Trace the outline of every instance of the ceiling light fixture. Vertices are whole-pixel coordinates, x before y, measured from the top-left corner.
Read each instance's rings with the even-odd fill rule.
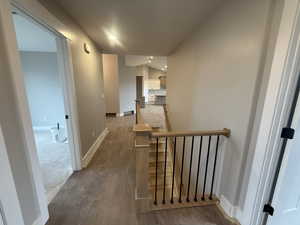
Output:
[[[114,32],[108,30],[104,30],[105,33],[111,45],[117,45],[121,46],[121,42],[119,40],[118,35]]]

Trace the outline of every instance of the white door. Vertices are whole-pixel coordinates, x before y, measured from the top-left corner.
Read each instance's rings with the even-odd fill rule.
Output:
[[[1,126],[0,129],[0,179],[1,177],[0,186],[0,225],[24,225],[24,222],[22,216],[19,202],[16,191],[15,186],[12,175],[10,164],[8,159],[7,152],[2,133]]]
[[[292,123],[291,127],[295,129],[294,139],[288,140],[287,143],[279,175],[275,190],[272,206],[274,207],[274,215],[268,217],[267,225],[300,225],[300,105],[299,96]]]

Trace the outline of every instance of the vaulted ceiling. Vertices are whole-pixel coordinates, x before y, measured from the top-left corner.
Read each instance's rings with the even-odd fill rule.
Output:
[[[195,30],[216,7],[220,4],[222,0],[89,0],[85,1],[81,0],[56,0],[58,4],[64,8],[96,43],[102,49],[108,52],[142,55],[167,55]]]

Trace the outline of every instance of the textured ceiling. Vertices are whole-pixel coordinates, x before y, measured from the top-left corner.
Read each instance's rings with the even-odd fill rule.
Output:
[[[56,0],[57,3],[64,8],[96,43],[102,49],[108,52],[141,55],[167,55],[195,30],[200,23],[219,5],[222,0],[89,0],[85,1],[81,0]]]

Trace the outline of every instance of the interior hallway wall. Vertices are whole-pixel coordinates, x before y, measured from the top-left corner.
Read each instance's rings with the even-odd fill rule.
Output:
[[[119,86],[119,76],[118,59],[118,55],[112,54],[104,54],[102,55],[103,65],[104,87],[105,98],[106,112],[107,113],[120,113],[120,107]]]
[[[233,205],[240,205],[237,198],[244,155],[248,150],[246,143],[252,122],[251,115],[255,101],[256,82],[260,74],[261,61],[263,53],[265,35],[271,0],[255,0],[251,1],[241,0],[229,1],[218,9],[200,26],[198,31],[180,45],[168,58],[168,69],[167,82],[168,86],[167,101],[169,109],[171,123],[174,129],[221,129],[225,127],[231,129],[232,133],[225,150],[224,165],[222,169],[221,194]]]
[[[137,67],[130,67],[125,65],[125,56],[119,56],[118,58],[119,72],[119,85],[120,105],[120,113],[122,113],[130,111],[135,111],[136,90],[136,76],[138,76],[138,72],[139,72]]]
[[[39,2],[55,17],[47,20],[47,15],[40,15],[45,17],[47,21],[52,22],[56,29],[63,32],[70,38],[71,50],[73,65],[75,85],[79,118],[79,122],[81,146],[82,157],[84,156],[105,128],[105,110],[104,93],[103,80],[102,59],[100,51],[94,43],[85,33],[60,6],[57,5],[54,1],[40,0]],[[90,52],[89,54],[85,52],[83,46],[85,42],[89,46]],[[55,23],[56,20],[60,21],[65,27],[61,27],[59,23]],[[38,4],[36,0],[26,0],[27,1],[35,2],[34,5]],[[25,0],[16,0],[21,2]],[[41,14],[43,10],[39,10]]]
[[[17,100],[14,87],[12,74],[15,72],[14,67],[19,64],[10,65],[8,60],[11,53],[7,47],[7,42],[6,38],[7,32],[4,33],[2,24],[10,24],[13,29],[12,19],[11,22],[8,17],[3,20],[3,10],[7,9],[2,0],[0,2],[0,50],[0,96],[0,122],[6,147],[12,170],[12,172],[25,224],[26,225],[32,225],[39,215],[39,211],[35,188],[33,183],[31,169],[27,153],[28,149],[24,140],[24,134],[21,122],[19,110],[17,106]],[[15,50],[17,50],[17,46],[15,44]],[[6,13],[10,13],[5,11]]]
[[[28,98],[32,121],[34,127],[43,127],[56,126],[57,123],[66,128],[65,121],[64,99],[58,69],[57,58],[57,54],[54,52],[30,52],[20,51],[22,67],[25,78],[26,89]]]

